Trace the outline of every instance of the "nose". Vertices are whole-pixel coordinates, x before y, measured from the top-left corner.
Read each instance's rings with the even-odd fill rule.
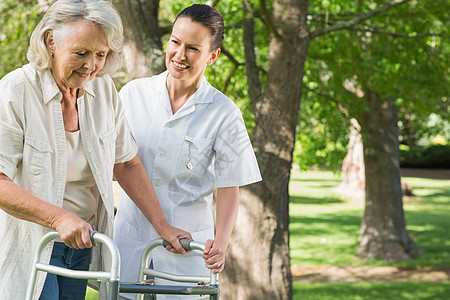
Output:
[[[95,55],[89,55],[86,59],[84,63],[84,67],[90,71],[94,71],[96,67],[96,60],[94,56]]]
[[[176,53],[175,58],[180,61],[185,59],[186,57],[185,52],[186,54],[184,47],[180,46],[179,48],[178,46]]]

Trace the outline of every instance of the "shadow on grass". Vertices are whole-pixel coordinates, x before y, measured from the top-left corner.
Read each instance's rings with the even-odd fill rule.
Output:
[[[309,228],[314,228],[314,224],[322,224],[327,225],[327,230],[330,232],[339,232],[345,228],[347,228],[350,226],[355,226],[359,229],[361,224],[362,216],[358,215],[361,213],[358,211],[354,211],[352,215],[348,214],[343,215],[338,213],[336,214],[323,214],[319,217],[297,216],[291,216],[290,220],[291,224],[300,223],[305,225]]]
[[[290,199],[290,203],[297,204],[316,204],[314,205],[321,204],[330,204],[343,203],[344,201],[338,198],[334,197],[313,198],[309,197],[295,196],[291,196]]]
[[[315,182],[313,183],[321,182],[325,182],[336,185],[342,182],[342,180],[340,179],[321,178],[301,178],[291,177],[290,181],[293,182]]]
[[[340,283],[322,283],[304,284],[294,283],[293,300],[301,300],[356,299],[360,300],[369,299],[385,300],[398,299],[447,299],[450,291],[450,282],[409,282],[380,282]]]

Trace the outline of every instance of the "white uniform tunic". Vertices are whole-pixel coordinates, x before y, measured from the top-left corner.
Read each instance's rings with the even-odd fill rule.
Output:
[[[177,112],[173,114],[165,83],[168,71],[156,76],[132,81],[122,88],[120,93],[129,127],[139,147],[139,155],[152,182],[158,198],[169,224],[190,232],[194,240],[204,242],[214,238],[214,223],[211,207],[215,183],[218,188],[247,185],[261,180],[259,169],[240,110],[231,100],[210,85],[204,77],[198,89]],[[114,237],[122,256],[121,281],[136,281],[142,251],[152,239],[160,238],[153,227],[125,193],[121,194],[120,200],[114,228]],[[192,257],[192,253],[183,256],[173,254],[160,247],[152,252],[154,269],[179,274],[208,276],[209,272],[201,256]]]

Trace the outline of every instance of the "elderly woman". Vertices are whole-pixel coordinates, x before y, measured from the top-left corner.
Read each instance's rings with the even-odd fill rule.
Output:
[[[31,63],[6,75],[0,82],[0,239],[0,299],[25,299],[25,285],[28,281],[33,253],[41,237],[51,229],[56,230],[62,239],[48,246],[43,256],[47,262],[72,269],[88,270],[92,255],[96,267],[101,267],[108,263],[102,256],[100,247],[92,248],[89,232],[94,229],[111,236],[114,211],[112,184],[113,175],[161,236],[172,243],[180,253],[185,253],[178,241],[179,238],[190,238],[189,234],[168,224],[157,199],[151,183],[137,154],[137,147],[127,127],[119,98],[112,80],[108,75],[117,69],[122,41],[122,25],[119,15],[108,1],[95,0],[58,0],[48,11],[31,36],[28,58]],[[39,274],[35,295],[41,299],[85,299],[86,280],[71,279],[49,274]]]

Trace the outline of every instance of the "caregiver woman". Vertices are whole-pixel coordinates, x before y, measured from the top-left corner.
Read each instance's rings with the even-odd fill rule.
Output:
[[[163,249],[153,251],[152,262],[155,269],[179,274],[208,275],[211,268],[216,274],[223,270],[225,263],[225,253],[237,214],[239,201],[239,187],[261,180],[259,169],[239,108],[228,98],[210,85],[203,75],[207,66],[215,62],[219,56],[224,28],[223,19],[217,10],[206,5],[196,4],[185,9],[176,18],[166,51],[166,63],[167,71],[154,77],[135,80],[127,84],[120,92],[125,108],[127,121],[139,147],[139,154],[150,178],[167,219],[170,224],[190,232],[195,240],[207,243],[203,258],[189,253],[185,256],[176,255]],[[122,254],[121,279],[125,281],[136,281],[137,277],[140,255],[150,240],[158,237],[158,233],[127,195],[122,192],[115,227],[115,240]],[[217,188],[216,223],[216,233],[214,238],[214,220],[211,209],[214,184]]]
[[[167,223],[145,170],[137,154],[137,147],[127,127],[119,98],[112,80],[108,75],[116,70],[119,64],[119,52],[122,46],[122,25],[118,14],[109,2],[98,0],[58,0],[51,6],[33,33],[30,42],[28,58],[31,63],[6,75],[0,82],[0,299],[24,299],[34,251],[41,237],[52,228],[61,235],[61,242],[56,242],[45,249],[43,256],[46,262],[74,269],[87,270],[91,260],[91,244],[89,232],[94,229],[111,236],[114,211],[112,184],[113,174],[124,189],[143,212],[144,217],[155,226],[157,232],[175,244],[182,253],[182,248],[177,242],[179,237],[191,237],[188,233],[172,227]],[[40,273],[37,284],[37,295],[41,299],[84,299],[87,281]],[[100,253],[94,253],[94,263],[103,266],[106,262]],[[97,252],[102,248],[96,247]]]

